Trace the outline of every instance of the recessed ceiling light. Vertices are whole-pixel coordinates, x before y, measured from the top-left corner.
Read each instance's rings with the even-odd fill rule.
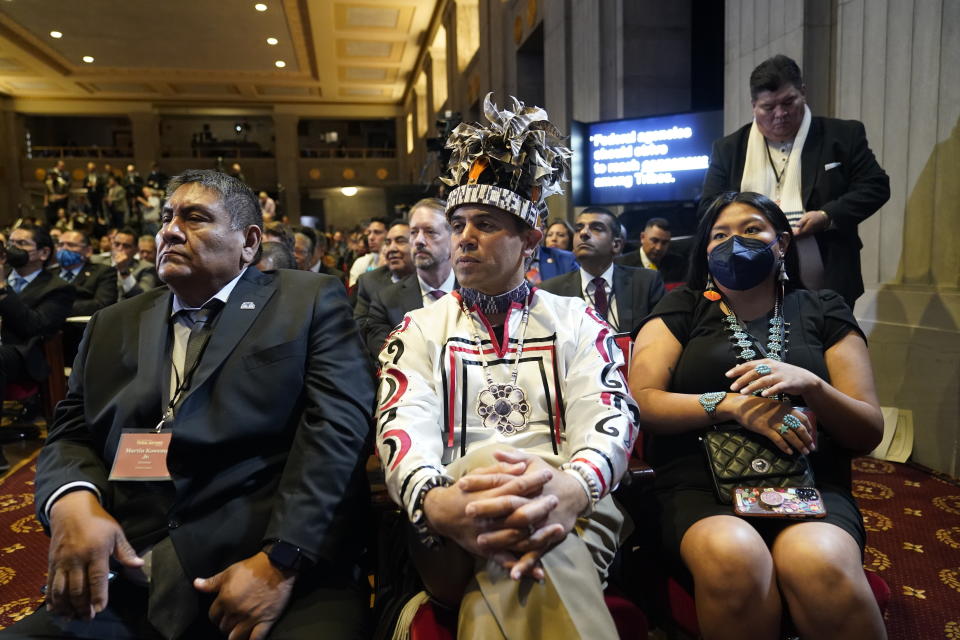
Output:
[[[341,194],[347,197],[352,197],[358,193],[358,188],[353,186],[349,186],[347,187],[341,187]]]
[[[50,36],[56,39],[62,38],[63,36],[62,32],[54,30],[50,32]]]
[[[255,9],[260,12],[264,12],[267,11],[267,5],[263,3],[258,3],[254,5]]]
[[[93,56],[83,56],[82,60],[86,63],[93,63],[95,60]]]
[[[275,66],[279,68],[284,68],[286,65],[285,61],[281,60],[277,60],[276,62],[275,60]]]
[[[277,45],[278,43],[278,39],[274,37],[267,37],[266,41],[268,45]]]

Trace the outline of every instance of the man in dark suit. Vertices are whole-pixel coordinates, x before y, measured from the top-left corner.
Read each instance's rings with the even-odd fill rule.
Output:
[[[109,255],[105,256],[101,254],[91,258],[91,262],[110,265],[116,268],[119,299],[127,299],[155,288],[160,284],[157,275],[157,271],[154,264],[140,259],[138,255],[138,240],[134,231],[128,227],[116,232],[111,242],[111,251]]]
[[[614,258],[621,252],[624,240],[620,223],[609,210],[599,207],[590,207],[581,212],[574,226],[574,253],[581,266],[579,270],[542,282],[540,288],[558,295],[582,298],[594,307],[617,332],[632,332],[666,292],[663,282],[657,271],[614,264]]]
[[[76,290],[76,297],[71,310],[72,316],[89,316],[101,309],[116,302],[118,297],[116,269],[108,265],[91,263],[92,248],[87,233],[82,231],[64,231],[61,236],[57,246],[58,265],[53,268],[62,280],[73,285]]]
[[[407,221],[394,221],[388,230],[383,242],[383,251],[387,264],[372,271],[363,274],[358,278],[355,293],[354,317],[357,321],[363,334],[371,301],[374,295],[382,289],[401,280],[414,272],[413,260],[410,249],[410,227]]]
[[[52,241],[45,228],[24,224],[11,232],[8,244],[0,254],[0,320],[2,324],[0,351],[0,394],[4,393],[8,382],[42,381],[49,375],[50,369],[43,352],[43,340],[61,329],[70,311],[75,295],[74,288],[43,268],[50,260],[53,250]],[[0,449],[0,472],[9,466]]]
[[[398,282],[385,287],[373,295],[368,311],[363,333],[370,354],[376,358],[385,339],[392,329],[397,326],[408,311],[431,305],[441,297],[455,288],[456,282],[451,263],[451,230],[445,215],[446,202],[435,198],[427,198],[416,203],[410,210],[410,234],[415,272]]]
[[[294,242],[293,252],[299,269],[332,276],[345,283],[346,274],[338,269],[326,266],[322,260],[326,245],[326,238],[324,234],[306,226],[295,227],[293,236]]]
[[[634,251],[617,259],[616,263],[625,266],[657,270],[665,283],[680,283],[686,279],[687,260],[682,256],[669,252],[672,237],[672,233],[667,219],[656,217],[648,220],[640,236],[640,246]]]
[[[792,223],[801,259],[801,274],[807,288],[830,288],[840,293],[851,307],[863,291],[859,252],[862,245],[857,232],[858,224],[876,212],[889,199],[889,180],[868,145],[863,124],[857,121],[812,116],[805,102],[804,85],[798,64],[786,56],[778,55],[761,63],[751,74],[750,83],[754,122],[715,142],[700,204],[701,216],[716,196],[723,191],[753,191],[762,193],[778,202]],[[805,238],[809,239],[809,251],[804,251]]]
[[[160,277],[167,285],[109,307],[94,316],[81,345],[66,398],[60,405],[37,467],[37,513],[51,535],[47,607],[12,628],[15,634],[105,638],[174,638],[255,637],[314,638],[353,638],[359,636],[367,604],[357,581],[356,562],[365,502],[363,467],[374,390],[342,286],[331,278],[287,270],[266,276],[253,267],[259,253],[261,214],[255,193],[234,178],[213,171],[190,171],[170,180],[171,195],[162,212],[158,260]],[[113,555],[118,576],[108,587],[108,562]]]

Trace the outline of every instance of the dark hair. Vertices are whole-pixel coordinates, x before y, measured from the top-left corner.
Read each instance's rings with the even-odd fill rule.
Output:
[[[315,252],[317,244],[317,233],[315,229],[307,226],[298,226],[294,228],[294,234],[298,234],[302,235],[308,239],[310,243],[310,247],[309,254],[311,255]]]
[[[231,216],[231,226],[233,230],[243,230],[250,226],[257,226],[263,229],[263,220],[258,197],[248,186],[233,176],[216,171],[191,169],[171,178],[167,185],[166,197],[169,199],[177,189],[184,185],[195,183],[214,190],[219,194],[225,208]]]
[[[45,247],[50,250],[47,257],[44,261],[43,265],[45,268],[53,256],[55,252],[52,239],[48,231],[45,227],[28,223],[25,223],[18,226],[17,229],[25,230],[31,233],[32,239],[36,245],[38,251]]]
[[[275,269],[297,269],[297,265],[294,257],[292,253],[283,243],[274,241],[269,241],[261,244],[262,255],[260,260],[270,258],[273,262]]]
[[[73,229],[69,230],[65,230],[64,232],[72,232],[81,235],[84,246],[90,246],[91,242],[91,238],[90,234],[86,231],[82,229]]]
[[[752,192],[723,192],[714,199],[699,222],[697,230],[693,238],[687,284],[693,290],[705,289],[708,273],[707,248],[710,242],[711,230],[720,214],[732,203],[741,203],[749,206],[760,212],[771,224],[778,235],[786,233],[790,240],[785,256],[786,269],[790,288],[804,288],[800,278],[799,261],[792,232],[789,221],[778,205],[764,195]]]
[[[799,90],[803,88],[803,82],[800,68],[794,60],[782,54],[778,54],[761,62],[752,72],[750,76],[750,86],[751,98],[755,101],[759,93],[766,91],[775,92],[789,83]]]
[[[289,226],[279,221],[275,220],[265,224],[263,231],[264,237],[268,234],[275,236],[292,252],[295,244],[294,233]]]
[[[122,228],[117,231],[115,235],[120,234],[129,235],[133,240],[135,244],[138,240],[139,236],[133,228],[128,226]]]
[[[389,226],[388,229],[389,230],[397,226],[405,226],[409,227],[410,225],[409,221],[404,219],[394,220]]]
[[[544,236],[546,236],[546,232],[548,232],[551,227],[558,224],[564,226],[568,233],[569,238],[567,245],[564,249],[568,250],[572,250],[573,238],[575,232],[572,226],[568,221],[561,219],[554,219],[546,224]]]
[[[378,223],[382,224],[386,229],[388,225],[386,219],[382,217],[373,217],[366,222],[363,227],[364,232],[370,225],[374,223]]]
[[[644,227],[644,230],[648,229],[652,227],[656,227],[661,229],[667,232],[671,231],[669,222],[665,218],[657,217],[648,219]]]
[[[605,215],[609,217],[611,221],[610,227],[613,238],[622,238],[622,227],[617,217],[609,210],[603,207],[592,206],[584,209],[579,215],[586,214],[596,214]]]

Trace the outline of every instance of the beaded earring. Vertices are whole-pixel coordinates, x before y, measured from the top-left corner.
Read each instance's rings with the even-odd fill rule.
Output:
[[[722,297],[720,293],[714,289],[712,277],[708,274],[707,278],[705,291],[703,293],[703,297],[713,302],[719,301]]]

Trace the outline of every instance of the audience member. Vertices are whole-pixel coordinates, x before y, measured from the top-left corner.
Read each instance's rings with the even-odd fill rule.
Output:
[[[581,269],[541,282],[541,288],[557,295],[583,298],[618,332],[632,333],[641,321],[664,295],[664,285],[659,275],[654,271],[614,264],[614,258],[620,254],[624,242],[619,221],[609,210],[599,207],[589,207],[579,214],[574,227],[574,252]]]
[[[857,121],[813,116],[805,100],[805,88],[799,66],[789,57],[778,55],[761,62],[750,75],[750,88],[754,122],[715,142],[700,204],[701,214],[719,193],[727,191],[749,191],[761,193],[773,199],[787,215],[793,229],[804,281],[811,290],[824,288],[838,291],[851,308],[863,292],[858,225],[877,211],[889,198],[889,180],[868,145],[863,124]]]
[[[851,492],[852,452],[867,452],[878,444],[884,431],[864,336],[846,303],[834,292],[804,290],[789,220],[775,203],[763,195],[747,192],[721,194],[704,214],[696,235],[689,282],[666,296],[638,332],[629,382],[640,409],[641,424],[650,434],[646,456],[656,471],[654,494],[661,520],[658,524],[667,556],[692,574],[700,630],[705,638],[779,638],[782,617],[788,613],[803,638],[838,637],[885,638],[884,622],[861,565],[865,539],[862,518]],[[698,436],[723,424],[745,434],[756,434],[785,455],[806,454],[827,512],[823,519],[736,518],[727,495],[719,496]],[[811,418],[799,405],[816,414],[817,436],[814,441]]]
[[[93,319],[77,359],[69,390],[38,460],[37,515],[51,534],[47,606],[11,629],[29,637],[159,638],[267,637],[302,638],[359,638],[368,601],[355,563],[364,537],[356,535],[364,523],[363,469],[373,393],[356,330],[341,285],[286,269],[266,276],[253,267],[259,251],[261,217],[256,195],[236,179],[211,171],[189,171],[171,180],[159,231],[159,274],[167,285],[105,309]],[[128,453],[142,438],[153,449],[149,482],[134,482],[141,459]],[[121,570],[111,583],[107,578],[111,555]]]
[[[107,177],[106,186],[107,191],[104,199],[104,203],[107,215],[108,222],[111,226],[119,228],[122,227],[128,223],[130,215],[125,189],[119,182],[116,177],[111,174]]]
[[[159,213],[161,205],[161,193],[148,186],[144,186],[136,199],[140,206],[142,226],[141,230],[144,234],[155,235],[159,227]]]
[[[58,160],[53,168],[48,170],[44,181],[45,189],[44,203],[45,209],[45,223],[52,228],[57,219],[57,211],[61,208],[67,208],[70,184],[71,179],[63,160]]]
[[[435,198],[427,198],[415,203],[410,211],[410,241],[415,272],[399,281],[385,287],[372,296],[362,333],[370,353],[376,357],[389,332],[398,325],[408,311],[433,305],[444,295],[452,291],[457,286],[451,263],[451,231],[445,215],[446,202]]]
[[[449,607],[459,607],[458,638],[566,638],[615,639],[619,637],[602,598],[603,584],[618,543],[622,517],[608,494],[625,470],[635,431],[630,412],[635,409],[616,368],[622,357],[606,325],[581,301],[531,289],[524,279],[524,263],[540,243],[547,210],[543,199],[559,190],[568,155],[563,148],[540,149],[538,144],[556,144],[553,125],[539,121],[539,139],[522,128],[499,130],[498,122],[523,123],[536,119],[498,110],[487,98],[483,112],[498,115],[491,128],[456,128],[446,146],[452,148],[453,186],[447,206],[452,229],[454,267],[461,289],[426,309],[412,310],[382,349],[377,441],[389,493],[411,519],[411,555],[429,595]],[[555,158],[548,173],[531,158]],[[523,146],[523,153],[509,153],[511,140]]]
[[[156,258],[157,248],[155,235],[145,234],[138,237],[138,251],[137,256],[141,262],[145,262],[155,266]]]
[[[275,219],[276,209],[276,202],[270,197],[266,191],[259,191],[259,201],[264,221],[264,224],[268,224]]]
[[[86,174],[84,180],[84,187],[86,191],[86,196],[89,207],[89,212],[95,216],[100,213],[102,206],[102,202],[105,190],[105,178],[96,171],[96,163],[89,161],[86,166]]]
[[[118,300],[118,282],[115,268],[105,264],[91,263],[92,250],[88,235],[81,231],[65,231],[57,245],[57,254],[58,266],[54,271],[62,280],[74,286],[76,290],[76,298],[69,313],[73,316],[88,316]]]
[[[163,193],[165,192],[168,176],[161,171],[157,162],[153,162],[151,166],[151,171],[146,180],[146,185],[158,192]]]
[[[274,221],[264,224],[263,238],[264,242],[279,242],[285,245],[290,253],[294,255],[295,243],[294,235],[288,225],[278,221]]]
[[[274,241],[262,242],[261,249],[261,256],[256,268],[264,273],[272,273],[279,269],[298,269],[297,264],[294,256],[283,243]]]
[[[112,266],[116,269],[118,280],[118,290],[120,299],[130,298],[158,286],[157,272],[154,263],[141,260],[138,256],[137,236],[131,228],[123,228],[115,233],[111,245],[112,249],[108,259],[101,255],[95,256],[90,261]]]
[[[361,274],[377,269],[380,265],[380,254],[387,227],[386,221],[381,218],[374,218],[368,223],[364,232],[368,253],[355,259],[350,269],[348,285],[352,287],[356,284]]]
[[[49,235],[43,227],[23,224],[11,232],[9,241],[0,254],[0,395],[5,394],[6,386],[9,382],[42,381],[49,375],[50,369],[43,352],[42,340],[61,329],[74,301],[75,289],[44,269],[53,254],[53,246]],[[0,449],[0,472],[10,467]]]
[[[413,272],[413,261],[410,250],[410,228],[408,223],[404,221],[395,221],[390,227],[383,242],[382,250],[386,261],[385,265],[367,273],[362,274],[358,280],[355,295],[354,317],[360,326],[362,335],[372,297],[383,288],[393,283],[398,282]]]
[[[687,261],[684,257],[669,251],[672,238],[672,234],[669,222],[665,218],[654,217],[647,221],[640,235],[638,249],[618,259],[617,263],[625,266],[646,268],[659,271],[661,276],[665,283],[678,283],[685,280],[688,266]]]
[[[530,259],[529,257],[525,278],[532,284],[538,284],[543,280],[551,279],[563,274],[577,271],[579,266],[572,252],[556,248],[552,248],[541,245]]]
[[[568,222],[564,220],[555,220],[548,225],[544,243],[544,247],[560,249],[567,251],[572,251],[573,245],[574,230]]]
[[[321,235],[313,228],[305,226],[299,226],[294,229],[294,253],[297,263],[297,268],[333,276],[343,282],[346,275],[341,271],[326,266],[322,260],[322,254],[319,250],[320,239]]]

